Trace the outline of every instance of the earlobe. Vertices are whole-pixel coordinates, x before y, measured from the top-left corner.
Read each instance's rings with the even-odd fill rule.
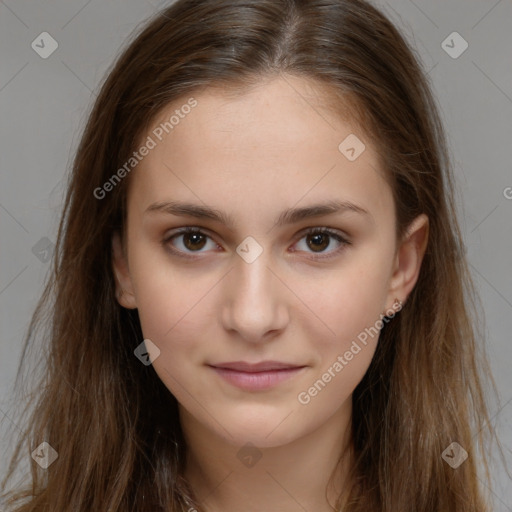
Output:
[[[394,297],[399,297],[405,303],[407,297],[413,289],[418,279],[424,255],[428,244],[429,226],[429,219],[425,214],[421,214],[413,220],[409,226],[397,252],[396,263],[392,278],[389,292],[390,300]]]
[[[112,264],[116,287],[116,297],[120,305],[128,309],[133,309],[137,308],[133,287],[129,271],[127,259],[124,251],[120,235],[117,231],[112,238]]]

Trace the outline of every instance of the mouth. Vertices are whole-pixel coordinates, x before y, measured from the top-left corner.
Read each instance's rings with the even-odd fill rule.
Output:
[[[255,364],[242,361],[235,362],[231,362],[208,365],[211,368],[224,380],[237,387],[249,391],[257,391],[271,388],[301,373],[307,366],[275,361],[263,361]]]

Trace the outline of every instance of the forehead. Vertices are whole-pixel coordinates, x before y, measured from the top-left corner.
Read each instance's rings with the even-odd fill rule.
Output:
[[[226,210],[243,209],[251,219],[263,208],[272,210],[302,202],[341,198],[360,203],[369,209],[390,209],[391,192],[383,177],[378,156],[366,136],[356,124],[348,106],[340,105],[337,111],[333,111],[333,99],[310,81],[295,77],[281,77],[258,85],[244,92],[218,88],[210,88],[175,101],[161,111],[142,140],[151,137],[155,145],[142,160],[131,177],[129,204],[140,212],[151,203],[175,198],[198,201]],[[196,102],[194,108],[184,107],[191,104],[191,97]]]

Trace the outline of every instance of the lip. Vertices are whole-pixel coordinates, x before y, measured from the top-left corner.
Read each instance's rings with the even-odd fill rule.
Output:
[[[255,391],[269,389],[299,374],[307,366],[275,361],[264,361],[257,363],[250,363],[242,361],[220,363],[213,365],[208,365],[221,377],[228,382],[235,386],[248,391]]]
[[[251,373],[288,369],[304,367],[306,365],[301,365],[277,361],[268,360],[255,363],[251,363],[243,361],[225,362],[208,365],[213,367]]]

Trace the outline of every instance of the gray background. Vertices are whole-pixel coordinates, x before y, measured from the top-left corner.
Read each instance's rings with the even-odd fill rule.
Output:
[[[70,166],[87,113],[105,73],[127,37],[157,9],[168,3],[155,0],[86,0],[31,2],[24,0],[0,0],[0,64],[1,152],[0,227],[1,231],[0,276],[0,429],[23,427],[12,423],[16,403],[11,399],[11,390],[27,326],[47,272],[64,193],[65,175]],[[509,366],[512,359],[511,331],[512,327],[512,168],[510,155],[512,127],[512,6],[511,0],[475,1],[380,0],[374,3],[386,12],[417,50],[432,81],[447,131],[457,179],[458,201],[467,252],[487,320],[488,351],[501,398],[501,404],[491,404],[493,422],[499,431],[509,465],[512,469],[512,376]],[[500,464],[493,466],[496,511],[512,511],[512,485]],[[46,59],[41,58],[30,45],[43,32],[48,32],[59,43],[56,51]],[[468,49],[457,58],[452,58],[441,45],[455,30],[469,43]],[[6,465],[7,445],[0,442],[0,478]],[[461,45],[455,39],[453,45],[455,52]]]

